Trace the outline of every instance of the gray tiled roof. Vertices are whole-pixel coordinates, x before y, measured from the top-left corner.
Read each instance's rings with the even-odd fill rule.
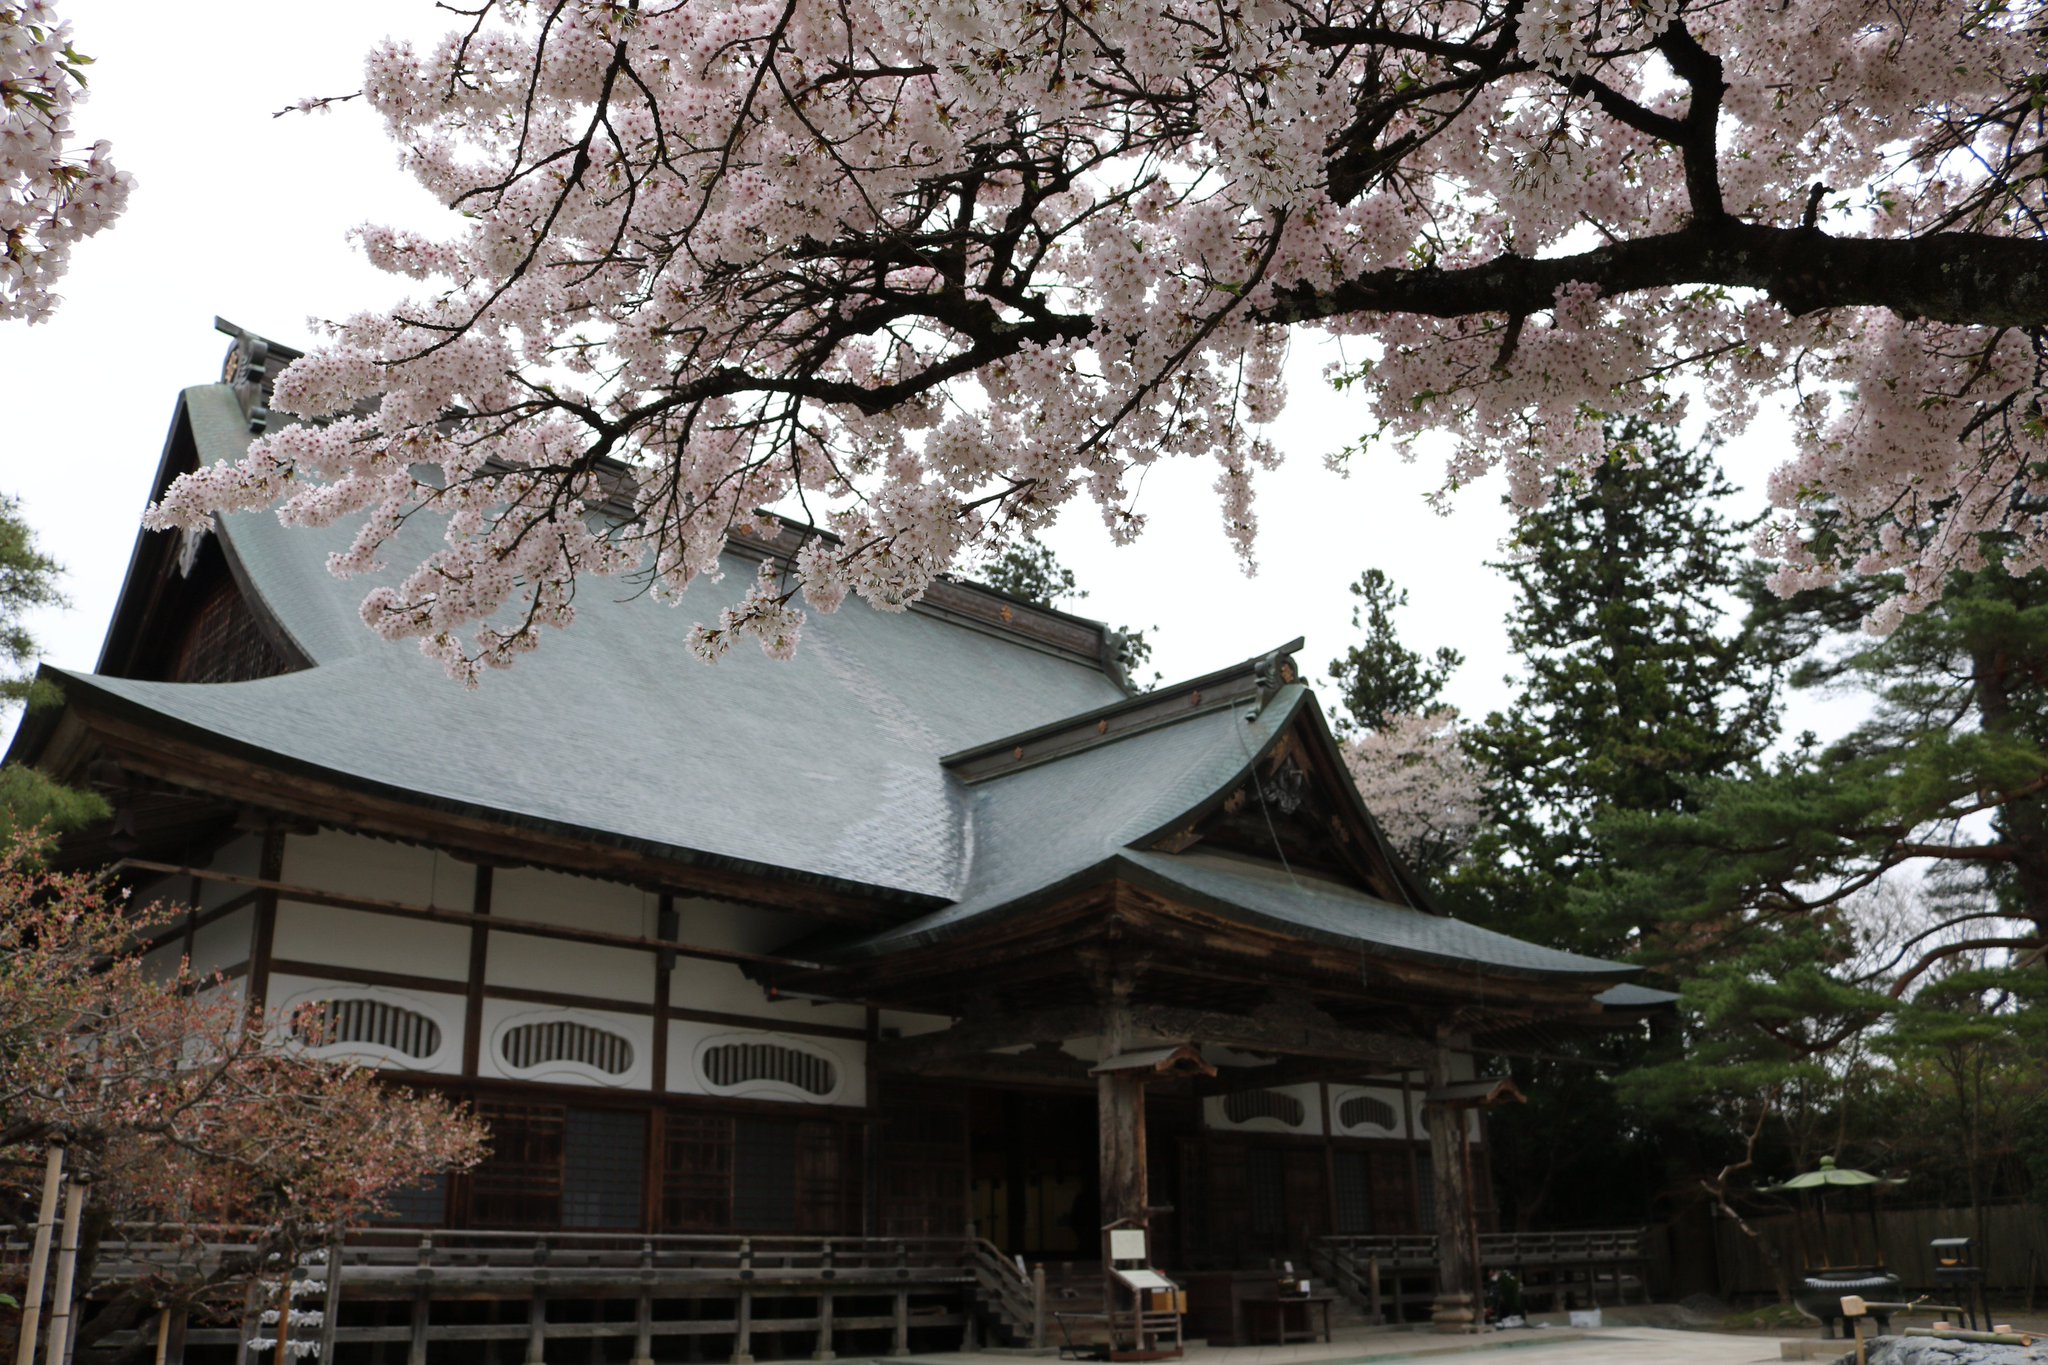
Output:
[[[1346,947],[1362,947],[1379,954],[1476,964],[1506,974],[1620,978],[1636,974],[1635,967],[1533,944],[1471,924],[1384,901],[1350,887],[1259,860],[1206,852],[1175,854],[1133,850],[1123,854],[1124,861],[1180,894],[1242,923]]]
[[[1104,672],[1008,638],[914,613],[875,611],[854,598],[832,616],[812,612],[797,659],[781,664],[744,645],[713,667],[692,658],[683,643],[692,621],[713,619],[752,579],[754,563],[734,555],[722,583],[698,582],[675,609],[603,582],[582,584],[575,626],[468,692],[411,648],[382,646],[359,621],[356,609],[370,583],[337,581],[325,571],[326,554],[346,543],[345,529],[285,529],[268,513],[227,516],[219,533],[268,609],[317,666],[251,682],[184,685],[67,673],[63,684],[74,697],[101,696],[319,773],[472,811],[920,896],[951,899],[965,886],[968,837],[963,791],[938,762],[942,754],[1121,699],[1125,694]],[[212,385],[186,394],[203,459],[239,453],[249,438],[231,391]]]
[[[953,937],[972,921],[978,928],[1027,907],[1032,897],[1094,870],[1132,843],[1156,833],[1206,801],[1235,787],[1256,757],[1309,702],[1307,688],[1292,683],[1281,690],[1251,721],[1247,705],[1215,709],[975,785],[969,794],[973,852],[969,879],[956,903],[870,937],[846,951],[855,956],[884,954]]]
[[[575,627],[469,692],[413,650],[377,644],[356,615],[369,583],[335,581],[324,561],[347,543],[347,528],[286,529],[267,513],[224,517],[220,540],[260,602],[314,666],[241,684],[175,684],[66,673],[69,692],[285,767],[428,804],[683,855],[895,893],[919,904],[914,919],[837,950],[849,961],[946,941],[1022,913],[1060,886],[1113,875],[1146,882],[1251,925],[1392,954],[1471,962],[1497,971],[1611,980],[1630,968],[1540,947],[1263,862],[1204,852],[1172,855],[1140,848],[1237,788],[1259,756],[1299,723],[1314,743],[1331,743],[1309,690],[1293,682],[1257,694],[1242,671],[1233,701],[1195,689],[1186,714],[1135,700],[1150,727],[1111,732],[1109,720],[1073,724],[1080,748],[976,780],[953,773],[941,759],[1124,701],[1123,689],[1103,671],[1007,634],[920,612],[879,612],[854,599],[832,616],[812,613],[796,660],[779,664],[744,646],[713,667],[688,655],[686,631],[741,595],[754,562],[731,555],[723,582],[698,582],[676,611],[602,582],[582,585]],[[250,439],[240,405],[224,385],[188,390],[185,407],[203,460],[237,456]],[[408,525],[390,558],[415,563],[435,529]]]

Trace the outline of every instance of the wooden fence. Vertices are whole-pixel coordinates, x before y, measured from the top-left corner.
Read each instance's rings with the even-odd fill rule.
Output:
[[[1561,1310],[1566,1307],[1648,1301],[1650,1260],[1643,1229],[1605,1229],[1558,1233],[1513,1233],[1481,1234],[1478,1247],[1482,1275],[1493,1270],[1512,1272],[1521,1284],[1524,1303],[1530,1311]],[[1435,1294],[1437,1267],[1436,1238],[1428,1236],[1330,1236],[1316,1239],[1311,1248],[1311,1263],[1318,1274],[1376,1318],[1398,1322],[1426,1316]]]
[[[1984,1233],[1976,1251],[1991,1293],[2020,1296],[2048,1291],[2048,1211],[2024,1203],[1987,1207]],[[1964,1208],[1888,1208],[1878,1212],[1878,1234],[1887,1267],[1899,1274],[1909,1292],[1931,1291],[1935,1286],[1930,1242],[1936,1238],[1979,1235],[1971,1210]],[[1719,1284],[1706,1287],[1728,1298],[1775,1296],[1776,1289],[1768,1266],[1756,1243],[1729,1219],[1713,1221],[1714,1260]],[[1792,1214],[1750,1220],[1795,1274],[1802,1263]],[[1835,1210],[1831,1215],[1837,1261],[1849,1259],[1846,1220],[1851,1214]],[[1867,1249],[1871,1239],[1867,1211],[1855,1210],[1861,1244]],[[1806,1241],[1815,1241],[1813,1217],[1806,1216]]]
[[[319,1360],[384,1365],[425,1365],[430,1348],[463,1343],[458,1359],[494,1362],[508,1346],[531,1365],[560,1355],[549,1343],[583,1341],[590,1360],[728,1359],[738,1365],[763,1357],[829,1360],[842,1353],[906,1356],[912,1349],[966,1349],[985,1334],[1025,1346],[1043,1340],[1040,1289],[1015,1263],[974,1238],[869,1238],[630,1235],[354,1229],[302,1273],[314,1285],[296,1306],[322,1313],[296,1339],[319,1346]],[[86,1297],[175,1267],[174,1279],[250,1249],[227,1229],[201,1240],[171,1240],[155,1229],[133,1229],[102,1245]],[[275,1334],[260,1321],[269,1304],[252,1288],[238,1321],[162,1316],[99,1343],[117,1347],[145,1339],[166,1365],[182,1365],[189,1351],[211,1361],[251,1365],[250,1339]],[[19,1238],[9,1236],[0,1248],[13,1260]]]

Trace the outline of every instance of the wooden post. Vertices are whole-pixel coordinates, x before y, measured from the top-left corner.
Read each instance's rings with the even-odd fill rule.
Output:
[[[88,1180],[81,1176],[73,1178],[65,1192],[63,1222],[60,1236],[46,1343],[43,1357],[47,1365],[62,1365],[68,1355],[74,1275],[76,1267],[82,1211]]]
[[[893,1357],[909,1356],[909,1292],[907,1286],[900,1284],[895,1294],[893,1308],[894,1321],[892,1346],[889,1355]],[[897,1243],[898,1279],[907,1282],[909,1274],[907,1244]]]
[[[654,1249],[651,1241],[644,1240],[641,1249],[641,1287],[635,1301],[636,1325],[634,1351],[631,1365],[652,1365],[651,1353],[654,1269]]]
[[[739,1252],[739,1276],[741,1284],[736,1312],[735,1333],[731,1365],[752,1365],[751,1340],[753,1298],[750,1286],[752,1275],[752,1240],[742,1238]]]
[[[548,1247],[544,1238],[535,1242],[533,1284],[529,1301],[528,1330],[525,1359],[526,1365],[543,1365],[545,1350],[545,1334],[546,1328],[544,1283],[547,1273],[545,1268],[548,1257]]]
[[[1035,1262],[1031,1269],[1032,1307],[1032,1330],[1031,1345],[1034,1350],[1043,1350],[1046,1339],[1045,1304],[1046,1294],[1046,1276],[1043,1262]]]
[[[325,1255],[325,1290],[323,1298],[319,1356],[322,1365],[331,1365],[334,1359],[338,1332],[341,1295],[341,1274],[344,1245],[342,1237],[338,1232],[329,1243]]]
[[[291,1319],[295,1265],[289,1261],[281,1262],[281,1276],[274,1310],[278,1321],[273,1336],[272,1365],[285,1365],[290,1357]]]
[[[154,1355],[154,1365],[165,1365],[168,1351],[171,1317],[171,1310],[167,1307],[159,1308],[157,1333]]]
[[[1384,1310],[1378,1255],[1369,1255],[1366,1264],[1368,1287],[1368,1306],[1375,1325],[1384,1325],[1386,1321]]]
[[[245,1294],[245,1301],[236,1344],[235,1365],[248,1365],[251,1350],[249,1342],[258,1335],[260,1323],[260,1288],[252,1281]]]
[[[46,1276],[55,1226],[64,1160],[63,1140],[53,1138],[47,1145],[44,1178],[27,1277],[15,1359],[17,1365],[33,1365],[41,1315]]]
[[[169,1332],[165,1358],[161,1365],[184,1365],[187,1332],[189,1324],[189,1309],[180,1305],[170,1313]]]
[[[818,1297],[819,1328],[812,1358],[818,1361],[829,1361],[835,1359],[834,1340],[834,1302],[832,1289],[828,1286],[820,1289]],[[827,1238],[822,1245],[819,1272],[821,1280],[832,1280],[835,1276],[833,1241]]]
[[[1144,1102],[1145,1084],[1142,1072],[1106,1072],[1098,1076],[1099,1169],[1101,1222],[1106,1225],[1122,1218],[1144,1226],[1149,1202]],[[1099,1053],[1105,1061],[1128,1050],[1132,1031],[1129,1001],[1131,982],[1121,979],[1112,983],[1106,1003]]]
[[[411,1308],[408,1365],[426,1365],[430,1323],[432,1262],[434,1251],[432,1234],[422,1234],[417,1255],[416,1285]],[[539,1305],[539,1295],[536,1289],[534,1304]],[[529,1360],[539,1359],[529,1354]],[[322,1365],[332,1365],[324,1360]]]
[[[1437,1331],[1459,1333],[1479,1330],[1478,1285],[1475,1233],[1475,1215],[1463,1157],[1464,1115],[1459,1109],[1429,1104],[1426,1095],[1450,1084],[1453,1052],[1447,1037],[1441,1035],[1430,1061],[1425,1095],[1436,1220],[1438,1271],[1438,1292],[1431,1311]]]

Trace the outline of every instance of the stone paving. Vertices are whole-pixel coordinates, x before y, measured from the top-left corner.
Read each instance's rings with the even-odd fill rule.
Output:
[[[1763,1365],[1780,1360],[1776,1338],[1638,1327],[1612,1327],[1594,1330],[1538,1329],[1494,1333],[1475,1337],[1447,1337],[1424,1330],[1367,1329],[1337,1333],[1335,1341],[1281,1346],[1191,1347],[1184,1358],[1189,1365],[1390,1365],[1403,1361],[1423,1361],[1430,1365]],[[919,1354],[911,1365],[1015,1365],[1016,1353]]]

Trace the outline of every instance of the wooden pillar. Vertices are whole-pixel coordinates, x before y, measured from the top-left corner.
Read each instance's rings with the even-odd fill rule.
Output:
[[[1465,1155],[1465,1115],[1463,1110],[1429,1104],[1427,1093],[1439,1090],[1451,1083],[1453,1050],[1448,1037],[1441,1034],[1430,1061],[1425,1092],[1437,1234],[1438,1292],[1431,1311],[1438,1332],[1471,1332],[1480,1329],[1479,1269],[1476,1256],[1476,1218]]]
[[[635,1335],[631,1365],[652,1365],[652,1324],[655,1260],[652,1241],[643,1241],[640,1256],[640,1288],[635,1301]],[[321,1365],[332,1365],[331,1361]]]
[[[279,896],[274,889],[258,890],[254,903],[254,923],[250,948],[246,995],[248,1011],[253,1018],[261,1020],[267,1007]],[[285,833],[272,823],[264,831],[260,859],[260,879],[274,885],[282,880],[284,869]]]
[[[44,1177],[18,1334],[16,1365],[33,1365],[37,1342],[48,1265],[57,1221],[65,1151],[62,1138],[51,1138],[46,1148]]]
[[[1106,1072],[1098,1076],[1098,1104],[1100,1208],[1103,1225],[1123,1218],[1144,1225],[1149,1201],[1145,1121],[1145,1081],[1142,1073]],[[1120,979],[1111,985],[1105,1008],[1099,1055],[1106,1061],[1129,1049],[1131,1036],[1130,983]]]

